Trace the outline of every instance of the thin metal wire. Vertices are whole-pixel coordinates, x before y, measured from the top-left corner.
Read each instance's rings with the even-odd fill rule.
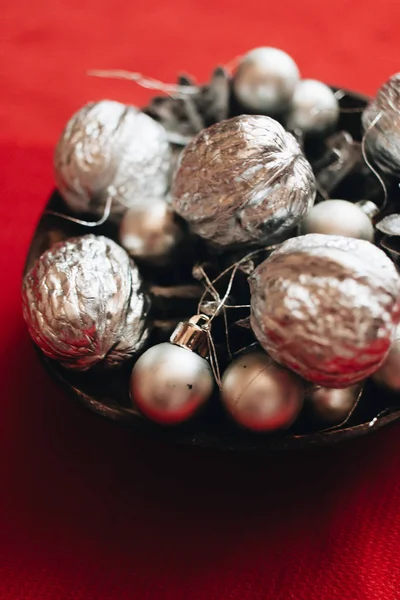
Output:
[[[384,195],[384,199],[381,207],[380,208],[380,212],[384,209],[387,203],[388,198],[388,194],[386,186],[383,179],[373,166],[369,160],[367,156],[366,145],[366,141],[368,136],[384,114],[381,110],[376,116],[371,123],[365,132],[361,142],[361,150],[363,158],[366,164],[370,170],[378,180],[383,190]]]
[[[95,228],[100,226],[104,224],[108,219],[110,215],[112,203],[114,199],[112,196],[108,196],[105,205],[104,211],[102,216],[99,221],[94,222],[82,220],[56,211],[49,210],[45,210],[43,214],[54,216],[62,219],[68,221],[87,227]]]
[[[142,87],[148,89],[161,91],[169,95],[174,94],[192,95],[197,94],[199,90],[197,86],[173,84],[163,82],[156,79],[143,76],[141,73],[124,70],[102,70],[94,69],[89,71],[86,73],[90,76],[101,78],[130,80],[135,82]]]

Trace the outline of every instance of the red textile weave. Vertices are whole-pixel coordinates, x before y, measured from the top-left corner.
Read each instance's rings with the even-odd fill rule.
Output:
[[[148,95],[131,83],[91,79],[84,74],[89,68],[118,68],[135,70],[169,81],[182,69],[205,79],[216,62],[224,63],[257,44],[282,47],[295,57],[305,75],[370,93],[400,66],[398,55],[399,0],[336,0],[328,4],[315,0],[267,2],[248,0],[240,4],[230,0],[111,1],[103,0],[3,0],[0,9],[0,354],[0,600],[393,600],[400,599],[400,424],[337,448],[257,460],[158,446],[137,438],[132,432],[102,420],[71,401],[48,378],[37,361],[21,318],[19,288],[24,259],[36,221],[52,188],[52,148],[66,119],[85,101],[107,97],[140,104]]]

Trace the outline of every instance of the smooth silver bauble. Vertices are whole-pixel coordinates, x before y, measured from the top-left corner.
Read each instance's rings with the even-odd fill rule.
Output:
[[[120,223],[119,238],[121,244],[133,258],[159,265],[167,262],[179,245],[183,238],[183,231],[177,222],[176,214],[163,198],[157,198],[128,209]]]
[[[278,122],[268,117],[243,115],[219,123],[201,132],[183,151],[178,169],[172,187],[173,208],[189,225],[192,231],[216,247],[223,248],[244,245],[261,246],[294,227],[313,205],[316,193],[315,178],[310,165],[293,136],[285,131]]]
[[[259,47],[246,54],[241,60],[234,76],[233,87],[235,95],[243,107],[257,113],[271,115],[275,115],[284,112],[290,102],[300,77],[299,70],[296,64],[290,56],[281,50],[270,47]]]
[[[156,422],[167,425],[178,424],[192,417],[197,411],[209,398],[213,390],[214,382],[211,370],[206,360],[187,349],[166,342],[156,345],[145,352],[139,359],[133,369],[130,384],[131,398],[144,415]]]
[[[86,105],[71,118],[62,134],[55,151],[54,161],[56,182],[59,190],[68,206],[76,213],[89,213],[98,217],[103,215],[106,199],[111,195],[114,199],[111,208],[112,217],[121,215],[126,209],[144,198],[163,195],[168,187],[170,164],[170,150],[165,130],[161,125],[136,108],[112,101],[106,100]]]
[[[251,326],[261,345],[274,359],[308,380],[325,387],[334,388],[348,387],[364,379],[378,369],[389,351],[394,335],[394,329],[400,318],[400,277],[393,262],[377,247],[366,241],[345,237],[311,234],[287,240],[265,260],[249,278],[251,290]]]
[[[313,390],[307,398],[308,403],[311,407],[313,414],[320,420],[332,425],[341,423],[346,419],[356,403],[360,390],[360,386],[356,385],[348,388],[336,389],[323,388],[323,387]]]
[[[230,364],[223,375],[221,391],[221,398],[224,405],[235,421],[244,427],[256,431],[273,431],[289,427],[297,417],[303,405],[304,387],[302,380],[297,376],[278,365],[267,355],[262,352],[251,352],[237,359]]]
[[[340,110],[338,101],[334,93],[330,87],[319,81],[310,79],[299,81],[297,85],[292,98],[288,116],[287,127],[292,131],[299,130],[306,134],[323,134],[334,128],[339,118]]]
[[[374,373],[373,378],[378,384],[397,392],[400,392],[400,327],[397,327],[395,335],[395,339],[385,360],[381,367]]]
[[[372,242],[374,238],[374,228],[370,219],[360,207],[346,200],[333,199],[321,202],[313,206],[301,223],[301,231],[305,234],[316,233],[330,235],[336,235],[366,240]]]
[[[123,249],[113,241],[103,236],[87,235],[58,243],[42,254],[24,278],[22,292],[23,312],[31,337],[45,355],[60,362],[66,368],[84,371],[99,363],[107,367],[113,367],[132,357],[144,344],[148,336],[146,321],[147,302],[141,290],[142,282],[137,268]]]

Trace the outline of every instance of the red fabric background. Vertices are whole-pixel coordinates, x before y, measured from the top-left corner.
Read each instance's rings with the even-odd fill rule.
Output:
[[[365,439],[321,451],[256,460],[154,446],[125,429],[101,420],[67,399],[42,371],[31,347],[20,313],[19,284],[25,255],[36,221],[52,187],[52,148],[63,125],[72,112],[88,100],[109,97],[140,104],[146,95],[132,83],[89,79],[84,72],[90,68],[127,68],[170,81],[182,69],[205,79],[216,62],[224,62],[256,45],[277,45],[295,56],[304,75],[371,93],[389,75],[399,69],[398,42],[399,0],[335,0],[329,4],[316,0],[264,2],[249,0],[240,4],[230,0],[113,1],[101,0],[5,0],[1,3],[0,170],[1,175],[0,234],[0,600],[394,600],[400,597],[400,426],[394,426]]]

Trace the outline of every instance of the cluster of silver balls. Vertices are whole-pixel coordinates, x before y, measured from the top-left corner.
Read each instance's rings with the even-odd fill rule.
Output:
[[[327,136],[337,125],[340,109],[335,93],[320,81],[301,79],[299,69],[290,56],[274,48],[258,48],[243,56],[232,78],[233,94],[246,115],[224,120],[200,132],[180,152],[177,169],[164,127],[135,107],[109,101],[88,104],[75,114],[65,128],[55,151],[56,184],[72,215],[103,217],[107,200],[111,198],[111,219],[119,224],[119,245],[105,237],[88,235],[61,243],[45,252],[24,278],[23,293],[24,314],[32,338],[45,354],[68,369],[87,370],[100,365],[114,368],[136,356],[148,339],[146,320],[148,300],[141,286],[140,267],[173,265],[190,236],[197,236],[214,251],[227,252],[248,247],[255,249],[300,233],[280,245],[249,277],[251,292],[251,325],[261,349],[241,354],[227,367],[220,382],[220,398],[230,416],[244,428],[260,432],[288,428],[300,414],[305,396],[317,415],[327,422],[338,422],[350,412],[359,392],[359,384],[371,375],[392,389],[400,390],[400,345],[396,330],[400,317],[400,278],[392,261],[374,245],[373,219],[380,210],[370,201],[327,200],[314,205],[317,187],[314,174],[299,142],[307,136]],[[170,340],[149,349],[135,362],[130,381],[131,399],[147,418],[163,424],[177,424],[193,416],[210,398],[216,383],[206,355],[210,337],[209,321],[202,325],[195,320],[179,325]],[[400,76],[393,77],[364,111],[363,124],[368,133],[367,148],[379,169],[400,174],[400,118]]]

